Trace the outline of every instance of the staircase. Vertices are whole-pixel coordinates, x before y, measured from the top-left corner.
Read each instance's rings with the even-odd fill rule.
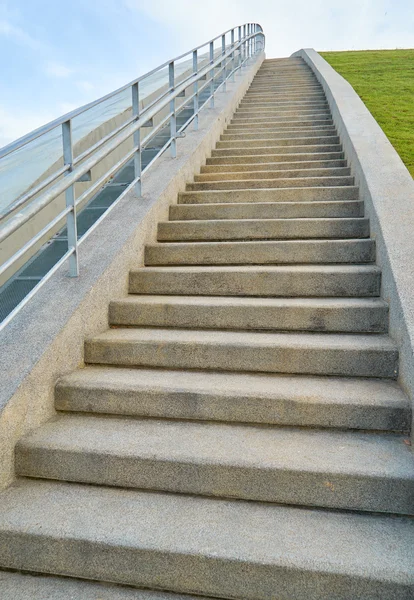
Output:
[[[145,266],[130,272],[130,296],[109,305],[110,330],[85,342],[86,367],[63,378],[55,387],[57,418],[22,438],[16,449],[17,482],[0,496],[0,566],[7,569],[60,575],[178,593],[247,600],[407,600],[414,595],[413,549],[414,465],[407,437],[410,420],[409,402],[397,384],[398,350],[388,335],[388,306],[380,297],[381,272],[375,263],[375,245],[322,88],[302,59],[265,60],[213,154],[171,208],[169,222],[158,223],[158,243],[146,247]],[[16,578],[13,600],[23,598]],[[149,599],[160,597],[153,591],[141,592]],[[93,598],[86,582],[83,598]],[[128,598],[143,598],[130,589]]]

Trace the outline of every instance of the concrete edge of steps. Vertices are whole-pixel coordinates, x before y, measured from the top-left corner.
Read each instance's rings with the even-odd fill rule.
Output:
[[[414,582],[411,555],[414,539],[414,520],[405,518],[307,509],[248,502],[222,500],[43,481],[21,480],[2,494],[2,511],[0,515],[0,562],[6,568],[52,573],[155,589],[167,589],[174,592],[251,600],[266,600],[271,597],[294,598],[298,600],[332,600],[333,589],[337,600],[410,600]],[[85,560],[85,556],[93,556],[93,560]]]

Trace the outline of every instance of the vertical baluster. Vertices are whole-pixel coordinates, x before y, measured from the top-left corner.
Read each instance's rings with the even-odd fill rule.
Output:
[[[231,81],[234,82],[235,80],[235,53],[234,49],[235,41],[235,32],[233,28],[231,31],[231,45],[232,49],[231,60],[231,64],[232,76]]]
[[[193,101],[194,119],[194,130],[198,130],[199,120],[199,114],[198,116],[199,107],[198,80],[193,85],[194,97]],[[196,74],[198,73],[198,51],[194,49],[193,54],[193,73]]]
[[[176,131],[177,127],[176,122],[176,116],[175,97],[170,102],[170,112],[172,113],[170,119],[170,126],[171,148],[171,154],[172,158],[176,158],[177,154],[176,147]],[[169,63],[169,85],[170,91],[174,91],[175,87],[174,61]]]
[[[238,51],[238,66],[241,67],[242,57],[242,47],[240,44]],[[240,25],[238,28],[238,42],[241,42],[242,38],[242,28]]]
[[[134,155],[134,179],[136,179],[135,190],[138,197],[141,197],[142,193],[142,182],[141,178],[142,168],[141,147],[140,134],[140,130],[136,130],[133,135],[133,145],[137,149]],[[139,103],[139,82],[133,84],[131,89],[132,91],[132,113],[135,120],[139,119],[140,110]]]
[[[226,81],[227,77],[226,68],[226,60],[224,57],[226,50],[226,40],[225,35],[222,35],[222,59],[221,66],[223,70],[222,71],[223,80],[222,91],[226,93]]]
[[[79,273],[78,254],[77,231],[75,196],[75,184],[73,183],[65,192],[66,206],[72,209],[66,216],[68,250],[73,249],[73,253],[69,258],[69,275],[72,277],[77,277]],[[65,177],[73,171],[73,153],[72,130],[72,124],[70,119],[62,124],[63,155],[64,165],[69,165],[69,170],[65,173]]]
[[[246,24],[244,24],[243,27],[243,45],[242,62],[242,66],[243,66],[246,59],[246,50],[247,52],[246,45]]]
[[[210,93],[211,97],[210,100],[210,107],[214,109],[214,67],[210,72]],[[210,63],[211,65],[214,61],[214,42],[210,42],[209,55],[210,59]]]

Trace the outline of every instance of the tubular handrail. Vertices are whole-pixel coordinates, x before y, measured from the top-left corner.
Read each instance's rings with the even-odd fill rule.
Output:
[[[223,36],[241,26],[239,26],[229,29],[221,34],[187,52],[167,61],[150,71],[115,90],[103,96],[98,99],[69,112],[23,136],[15,141],[1,148],[0,149],[0,159],[17,150],[26,145],[40,136],[45,134],[67,121],[74,118],[107,100],[115,96],[156,73],[165,68],[172,62],[176,62],[209,44],[219,39]],[[259,28],[256,33],[263,33],[262,27],[258,24],[252,24]]]
[[[172,157],[176,157],[176,140],[190,123],[197,129],[199,112],[209,103],[214,107],[214,96],[219,87],[226,91],[226,81],[231,77],[234,82],[234,74],[253,56],[259,53],[264,46],[264,34],[260,25],[249,23],[238,27],[238,38],[235,42],[235,28],[228,30],[219,36],[165,63],[117,90],[93,102],[71,112],[32,132],[0,150],[0,158],[19,150],[32,141],[60,126],[62,130],[63,154],[63,166],[14,201],[0,213],[0,243],[17,231],[54,200],[65,193],[66,208],[53,218],[0,267],[0,274],[9,268],[40,240],[43,234],[52,230],[62,218],[66,217],[68,250],[64,258],[69,260],[69,276],[78,276],[78,244],[76,215],[78,206],[111,178],[130,160],[134,160],[134,178],[125,191],[134,186],[138,197],[141,196],[142,175],[169,146]],[[129,88],[131,89],[132,116],[76,157],[73,156],[72,119],[104,101]],[[75,184],[87,176],[96,165],[130,138],[134,140],[131,148],[79,197],[75,198]],[[168,66],[168,87],[140,111],[139,82]],[[167,124],[169,120],[170,125],[169,138],[143,170],[141,163],[142,150]],[[192,65],[187,68],[191,73],[175,81],[175,61],[192,55]],[[188,108],[191,102],[192,114],[177,131],[176,115],[184,108]],[[161,114],[162,119],[142,141],[141,128]],[[0,326],[0,330],[34,294],[34,290],[14,309]],[[209,46],[208,56],[203,55],[203,67],[198,66],[198,50]],[[209,92],[208,98],[200,103],[200,92]],[[214,49],[214,42],[221,38],[221,50]],[[40,287],[51,276],[49,272],[36,288]],[[177,97],[184,97],[183,104],[176,107]],[[226,35],[231,32],[231,42],[226,44]],[[60,259],[51,271],[63,264]],[[185,92],[192,87],[190,95]]]

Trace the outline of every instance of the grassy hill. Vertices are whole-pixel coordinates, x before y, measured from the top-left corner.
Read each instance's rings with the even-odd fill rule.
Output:
[[[330,65],[350,83],[362,99],[387,136],[414,178],[414,49],[407,50],[350,51],[340,52],[324,52],[320,53]]]

